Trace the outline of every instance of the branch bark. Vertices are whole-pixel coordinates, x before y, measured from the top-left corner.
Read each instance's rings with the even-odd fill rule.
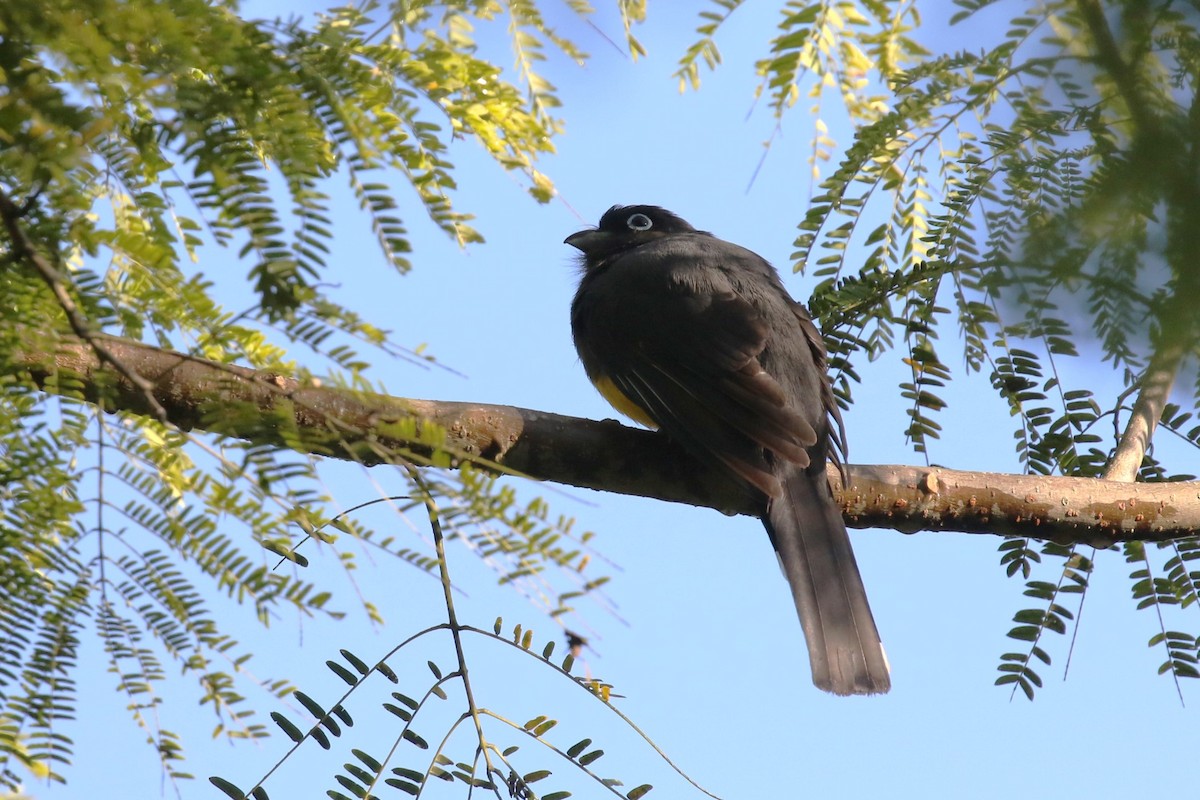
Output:
[[[1183,342],[1176,337],[1156,352],[1148,367],[1140,385],[1137,399],[1131,411],[1130,418],[1104,474],[1104,478],[1110,481],[1131,482],[1135,480],[1167,402],[1170,392],[1187,350]]]
[[[608,421],[600,422],[514,407],[398,398],[300,382],[289,376],[211,362],[127,340],[105,337],[105,349],[125,367],[121,371],[100,357],[89,341],[64,335],[50,348],[43,338],[32,334],[0,369],[23,376],[48,392],[104,403],[105,410],[151,415],[159,405],[171,423],[183,430],[197,429],[370,465],[389,463],[443,449],[462,459],[494,464],[514,473],[575,486],[714,508],[727,513],[758,514],[760,500],[697,462],[665,436]],[[1013,475],[891,465],[848,465],[844,485],[834,469],[831,483],[849,526],[887,528],[907,533],[925,530],[1009,535],[1104,546],[1123,540],[1166,541],[1200,534],[1200,482],[1146,484],[1044,476]],[[140,380],[135,383],[125,375],[131,370]]]
[[[135,385],[144,393],[148,412],[161,421],[167,421],[165,411],[156,405],[148,384],[142,381],[139,375],[125,369],[124,365],[109,352],[101,341],[104,337],[94,335],[86,317],[79,308],[68,289],[68,280],[51,262],[42,255],[20,222],[28,209],[22,209],[0,187],[0,220],[11,241],[12,256],[31,264],[54,296],[76,336],[89,343],[99,357]]]

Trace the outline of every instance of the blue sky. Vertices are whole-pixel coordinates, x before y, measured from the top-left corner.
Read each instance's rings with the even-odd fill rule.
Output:
[[[882,698],[834,698],[812,688],[803,640],[787,587],[759,522],[712,511],[559,487],[520,485],[522,496],[544,495],[582,528],[599,532],[598,549],[619,566],[608,589],[621,619],[585,602],[579,608],[594,641],[584,669],[615,684],[620,707],[696,781],[720,797],[1123,797],[1174,792],[1196,749],[1195,721],[1169,679],[1154,674],[1163,654],[1144,646],[1158,622],[1129,599],[1129,567],[1117,553],[1100,553],[1066,682],[1064,637],[1049,642],[1055,664],[1040,671],[1047,684],[1033,704],[992,685],[1014,611],[1025,606],[1021,582],[1004,576],[994,536],[852,530],[856,552],[893,667],[894,689]],[[468,142],[455,148],[461,210],[473,212],[488,243],[461,252],[406,206],[415,246],[413,274],[396,278],[374,250],[369,230],[349,197],[338,210],[333,276],[338,298],[394,331],[401,344],[425,344],[460,375],[381,360],[372,375],[399,396],[507,404],[600,419],[615,416],[588,385],[571,344],[567,312],[577,278],[572,252],[561,240],[616,203],[655,203],[675,211],[698,227],[755,250],[779,266],[793,295],[806,300],[813,281],[790,272],[792,244],[811,189],[807,160],[813,120],[800,107],[787,119],[756,181],[747,188],[776,122],[753,104],[753,61],[775,29],[775,3],[748,4],[734,16],[721,43],[726,63],[696,94],[680,95],[670,72],[692,36],[693,14],[657,2],[639,35],[651,54],[635,64],[585,27],[572,32],[593,57],[583,69],[552,59],[547,75],[559,87],[568,127],[542,168],[556,181],[562,199],[540,207]],[[258,675],[287,676],[321,702],[337,696],[344,686],[323,667],[344,646],[373,661],[411,633],[443,620],[439,586],[401,563],[380,561],[357,577],[389,620],[377,630],[356,614],[344,624],[281,619],[265,632],[249,620],[238,630]],[[519,723],[545,712],[562,720],[552,737],[564,749],[586,735],[604,749],[603,774],[657,787],[650,797],[701,797],[601,706],[547,671],[494,645],[473,642],[478,701]],[[124,719],[123,705],[93,649],[76,729],[77,757],[67,788],[30,787],[38,797],[142,798],[164,792],[153,755]],[[948,390],[943,439],[931,445],[930,460],[954,469],[1017,471],[1008,410],[990,396],[985,377],[972,376]],[[905,407],[897,386],[907,372],[894,354],[863,368],[855,405],[846,416],[852,463],[923,464],[904,439]],[[220,797],[202,778],[216,773],[248,787],[288,749],[284,736],[234,748],[207,740],[214,719],[183,692],[166,707],[163,724],[187,735],[189,769],[202,779],[182,786],[186,798]],[[450,554],[456,582],[470,594],[460,600],[459,617],[488,630],[497,614],[537,630],[536,642],[560,638],[557,628],[457,546]],[[322,797],[350,744],[327,756],[309,742],[266,784],[273,797]],[[385,473],[331,463],[323,476],[343,505],[364,501],[402,484]],[[348,742],[382,755],[399,726],[376,706],[391,686],[364,693]],[[572,769],[526,741],[524,768],[556,770],[537,790],[571,788],[579,798],[607,795],[572,778]],[[424,686],[426,657],[451,670],[448,640],[393,660],[410,693]],[[1120,386],[1099,361],[1081,359],[1068,368],[1102,393]],[[347,588],[333,557],[313,557],[311,578]],[[245,269],[220,262],[229,254],[210,252],[206,273],[237,282]],[[597,23],[614,40],[621,35],[614,15],[605,8]],[[464,728],[451,752],[466,758],[472,738]],[[955,346],[943,338],[943,359],[961,373]],[[434,742],[445,728],[433,718],[419,730]],[[408,536],[409,521],[376,518]],[[459,785],[431,797],[462,797]],[[452,694],[445,706],[456,714],[462,703]],[[255,697],[264,715],[276,706]],[[247,13],[275,13],[259,3]],[[1058,580],[1052,564],[1041,577]]]

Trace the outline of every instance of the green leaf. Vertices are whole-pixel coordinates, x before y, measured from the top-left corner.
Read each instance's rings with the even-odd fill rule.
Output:
[[[362,750],[352,748],[351,753],[357,758],[373,772],[377,774],[381,772],[383,767],[381,763]]]
[[[245,800],[246,795],[232,783],[222,778],[215,776],[210,776],[209,781],[233,800]]]
[[[387,785],[414,796],[419,795],[421,785],[407,781],[403,781],[395,778],[386,778],[383,782]]]
[[[578,762],[583,765],[589,765],[604,755],[604,751],[598,749],[589,752],[578,758]]]
[[[292,694],[305,708],[311,714],[318,719],[324,717],[326,713],[324,709],[317,703],[304,693],[297,689]]]
[[[340,654],[363,676],[367,675],[370,671],[370,667],[350,651],[346,649],[340,649]]]
[[[349,685],[354,687],[358,682],[358,677],[351,673],[346,668],[331,660],[327,660],[326,665],[331,671]]]
[[[304,739],[304,735],[299,728],[279,712],[271,712],[270,716],[276,723],[293,742],[299,742]]]
[[[418,784],[422,783],[424,780],[424,774],[417,770],[401,767],[396,767],[391,770],[393,774],[406,778]]]

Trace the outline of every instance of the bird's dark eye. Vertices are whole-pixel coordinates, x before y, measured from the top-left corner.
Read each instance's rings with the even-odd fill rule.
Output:
[[[645,231],[651,229],[653,225],[652,220],[647,215],[640,213],[635,213],[628,218],[626,223],[628,228],[635,231]]]

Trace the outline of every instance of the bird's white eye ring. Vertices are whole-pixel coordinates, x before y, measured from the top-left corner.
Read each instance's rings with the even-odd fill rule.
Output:
[[[635,231],[645,231],[651,229],[653,225],[652,220],[647,215],[640,213],[635,213],[628,218],[626,223],[628,228]]]

